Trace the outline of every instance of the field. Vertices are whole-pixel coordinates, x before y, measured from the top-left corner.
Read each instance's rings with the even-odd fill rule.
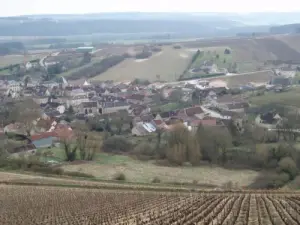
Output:
[[[229,76],[225,78],[221,77],[216,79],[221,80],[223,80],[227,82],[227,86],[230,87],[235,87],[248,84],[252,82],[255,83],[266,83],[270,81],[273,75],[273,72],[269,71],[257,71],[259,72],[244,74],[246,75],[233,76]]]
[[[137,190],[133,191],[117,191],[74,188],[40,187],[18,186],[5,185],[0,187],[0,197],[1,203],[0,220],[0,224],[7,225],[50,224],[54,225],[69,224],[87,225],[98,224],[132,225],[147,224],[164,224],[168,225],[173,224],[229,224],[270,225],[278,224],[295,225],[300,223],[300,198],[297,192],[293,193],[285,192],[221,192],[217,191],[213,192],[209,192],[205,191],[196,193],[180,193],[141,191]]]
[[[159,75],[161,80],[170,81],[177,80],[182,73],[186,68],[190,61],[191,57],[194,53],[185,49],[173,49],[171,46],[163,47],[162,52],[156,53],[148,59],[138,60],[132,59],[128,59],[124,61],[105,72],[92,79],[95,80],[110,80],[119,81],[132,80],[136,78],[145,79],[152,81],[157,80],[157,75]]]
[[[125,156],[98,155],[94,163],[62,166],[64,170],[76,172],[77,171],[93,175],[97,178],[103,180],[113,180],[116,174],[120,173],[124,173],[126,177],[126,181],[142,183],[150,183],[156,177],[160,179],[162,183],[187,183],[191,184],[195,181],[202,184],[208,185],[221,186],[228,181],[232,181],[233,183],[237,183],[241,186],[247,186],[253,183],[259,175],[258,172],[250,170],[232,170],[226,169],[216,166],[205,165],[197,167],[175,167],[159,166],[152,162],[144,162],[137,160],[135,160]]]
[[[0,56],[0,68],[3,67],[8,66],[12,64],[15,64],[24,63],[24,61],[28,62],[28,61],[42,58],[43,57],[49,53],[45,52],[41,52],[43,53],[30,54],[32,53],[27,54],[24,58],[24,55],[10,55]]]
[[[299,102],[300,96],[300,90],[299,88],[295,88],[291,90],[286,92],[278,93],[271,92],[261,96],[253,97],[252,97],[249,99],[251,104],[258,105],[270,104],[271,103],[280,104],[288,106],[300,107],[300,100]]]

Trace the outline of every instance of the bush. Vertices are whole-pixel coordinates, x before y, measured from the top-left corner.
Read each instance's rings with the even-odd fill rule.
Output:
[[[290,178],[289,174],[282,172],[283,173],[276,174],[267,178],[268,179],[267,183],[266,188],[272,189],[277,188],[279,188],[285,185],[290,179]]]
[[[117,173],[114,178],[114,180],[123,181],[127,180],[126,179],[126,177],[124,173]]]
[[[278,164],[280,171],[281,172],[285,173],[289,175],[290,180],[292,180],[296,177],[298,173],[298,169],[296,165],[296,164],[291,157],[285,157],[280,160]]]
[[[155,149],[148,143],[141,143],[139,144],[134,148],[133,153],[138,156],[144,155],[145,156],[155,156]]]
[[[110,137],[106,140],[103,143],[103,147],[102,147],[104,152],[110,153],[127,152],[131,150],[132,149],[132,145],[130,141],[127,139],[123,137],[119,136],[114,136]]]
[[[152,181],[152,183],[161,183],[161,182],[160,178],[156,177],[154,177]]]

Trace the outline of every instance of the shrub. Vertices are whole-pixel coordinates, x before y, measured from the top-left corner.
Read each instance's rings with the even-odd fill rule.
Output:
[[[280,160],[278,164],[280,171],[285,173],[288,174],[290,179],[292,180],[296,177],[298,173],[298,169],[296,165],[296,164],[291,157],[285,157]]]
[[[125,181],[126,179],[126,177],[124,173],[117,173],[114,178],[116,180],[121,181]]]
[[[145,143],[141,143],[136,146],[133,151],[135,155],[136,154],[138,156],[144,155],[145,156],[155,156],[155,149],[148,143],[143,142]]]
[[[123,152],[127,152],[131,150],[132,146],[131,142],[127,139],[123,137],[119,136],[113,136],[108,138],[103,142],[103,146],[102,147],[104,152],[111,153]]]
[[[160,183],[161,182],[160,178],[156,177],[154,177],[152,181],[152,183]]]
[[[279,188],[285,185],[290,179],[290,178],[289,174],[282,172],[283,173],[275,174],[266,178],[267,179],[269,179],[266,182],[266,188],[272,189],[275,188]]]

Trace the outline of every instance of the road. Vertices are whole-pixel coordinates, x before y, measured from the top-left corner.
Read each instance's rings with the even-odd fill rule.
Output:
[[[47,58],[48,57],[55,56],[59,55],[60,52],[55,52],[51,53],[49,55],[45,56],[41,59],[40,60],[39,62],[40,66],[44,68],[44,69],[48,69],[46,67],[45,61]]]

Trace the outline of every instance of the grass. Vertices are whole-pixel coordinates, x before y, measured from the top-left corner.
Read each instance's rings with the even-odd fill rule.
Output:
[[[235,183],[236,182],[241,185],[246,186],[252,183],[258,175],[257,172],[250,170],[230,170],[215,166],[185,167],[173,167],[159,166],[150,161],[144,162],[128,158],[121,158],[119,161],[114,158],[109,158],[109,160],[105,159],[105,162],[111,162],[109,163],[97,163],[99,162],[77,165],[67,165],[62,167],[66,171],[78,171],[92,175],[103,180],[113,180],[118,173],[124,173],[127,181],[131,182],[146,183],[150,183],[156,177],[160,179],[164,183],[190,183],[196,179],[199,183],[214,185],[221,185],[230,180]]]
[[[192,66],[192,68],[195,67],[200,66],[202,65],[204,61],[208,61],[212,60],[218,67],[219,68],[228,68],[229,64],[232,63],[232,53],[230,54],[224,54],[225,49],[229,49],[231,48],[225,46],[223,47],[209,47],[200,49],[201,51],[201,53]],[[217,56],[217,55],[219,55],[218,59]],[[225,64],[224,62],[225,59]]]
[[[300,88],[294,88],[291,90],[286,92],[278,93],[271,92],[264,94],[266,95],[252,97],[249,99],[251,104],[257,105],[257,106],[269,104],[273,103],[274,104],[280,104],[288,106],[300,107],[300,100],[299,102],[300,96]]]
[[[163,112],[165,112],[178,109],[184,108],[188,106],[188,104],[179,103],[173,102],[169,102],[171,103],[156,105],[151,107],[151,109],[152,111],[159,110]]]
[[[11,75],[11,74],[10,70],[7,69],[5,70],[0,71],[0,76]]]
[[[31,60],[39,59],[48,54],[49,53],[44,52],[40,54],[31,54],[30,52],[25,56],[21,54],[11,55],[0,56],[0,68],[3,67],[8,66],[12,64],[17,64],[24,63],[25,60],[27,62]]]
[[[224,78],[220,78],[220,80],[223,80],[227,82],[227,86],[231,88],[231,87],[235,87],[249,84],[250,82],[257,83],[266,83],[270,81],[273,74],[271,71],[263,72],[258,71],[258,72],[248,74],[244,75],[235,76],[231,76]],[[218,77],[217,79],[219,79]]]
[[[152,81],[157,80],[157,75],[159,75],[161,80],[169,81],[173,81],[177,80],[184,70],[185,70],[189,63],[193,52],[189,51],[186,49],[175,49],[171,46],[167,46],[162,48],[161,52],[155,54],[148,59],[142,60],[128,59],[124,61],[103,73],[93,78],[93,80],[104,80],[125,81],[132,80],[136,78],[145,79]]]

